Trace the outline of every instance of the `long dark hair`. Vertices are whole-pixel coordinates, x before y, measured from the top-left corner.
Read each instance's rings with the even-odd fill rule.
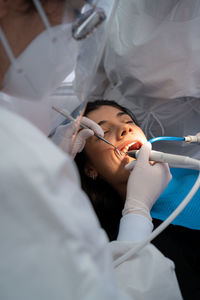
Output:
[[[102,227],[106,232],[108,236],[111,241],[116,239],[118,234],[119,226],[120,221],[124,204],[123,200],[116,190],[108,183],[104,180],[98,177],[94,180],[86,175],[84,171],[85,164],[89,160],[84,150],[76,156],[75,161],[78,167],[80,174],[82,187],[88,196],[93,206]],[[137,124],[136,118],[132,112],[126,108],[120,105],[114,101],[106,100],[96,100],[96,101],[88,103],[85,111],[84,115],[87,116],[89,112],[96,110],[100,107],[106,105],[115,107],[129,115],[136,124]]]

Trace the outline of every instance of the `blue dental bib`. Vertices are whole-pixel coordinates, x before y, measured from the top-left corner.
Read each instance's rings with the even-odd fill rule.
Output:
[[[194,170],[178,168],[171,168],[170,170],[172,175],[172,179],[168,186],[154,205],[151,211],[151,216],[156,219],[165,220],[177,207],[187,195],[193,186],[198,176],[198,171]],[[200,188],[192,199],[184,209],[174,220],[171,224],[187,227],[193,229],[200,229]]]

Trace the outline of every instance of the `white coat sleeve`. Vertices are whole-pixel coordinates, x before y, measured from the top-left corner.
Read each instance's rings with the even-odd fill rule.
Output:
[[[143,240],[149,236],[153,229],[153,225],[151,221],[149,219],[142,215],[130,213],[125,215],[121,218],[120,223],[119,231],[117,239],[118,241],[139,242]]]
[[[142,300],[146,299],[151,300],[155,300],[159,299],[166,300],[179,300],[183,299],[179,288],[174,269],[174,263],[163,255],[156,247],[151,244],[149,244],[135,255],[131,256],[127,260],[120,264],[115,267],[115,271],[117,276],[118,282],[120,287],[135,300]],[[123,242],[115,241],[110,243],[110,247],[115,261],[135,246],[136,244],[128,242]]]

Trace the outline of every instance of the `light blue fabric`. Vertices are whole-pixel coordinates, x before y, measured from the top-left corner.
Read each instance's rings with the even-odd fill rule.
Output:
[[[170,170],[173,176],[171,181],[166,189],[162,194],[151,210],[151,214],[152,218],[156,218],[161,220],[165,220],[174,210],[178,206],[188,193],[192,187],[196,180],[199,172],[195,170],[184,169],[178,168],[171,168]],[[193,198],[180,214],[176,217],[172,224],[179,225],[193,229],[197,229],[200,230],[200,188]]]

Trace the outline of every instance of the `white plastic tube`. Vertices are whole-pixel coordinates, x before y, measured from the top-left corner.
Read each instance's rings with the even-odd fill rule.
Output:
[[[163,162],[168,163],[170,167],[184,168],[191,169],[200,170],[200,161],[196,159],[191,158],[187,156],[177,155],[161,152],[152,150],[150,155],[149,160],[159,162]],[[128,152],[128,155],[137,159],[138,155],[140,150],[134,150]]]

